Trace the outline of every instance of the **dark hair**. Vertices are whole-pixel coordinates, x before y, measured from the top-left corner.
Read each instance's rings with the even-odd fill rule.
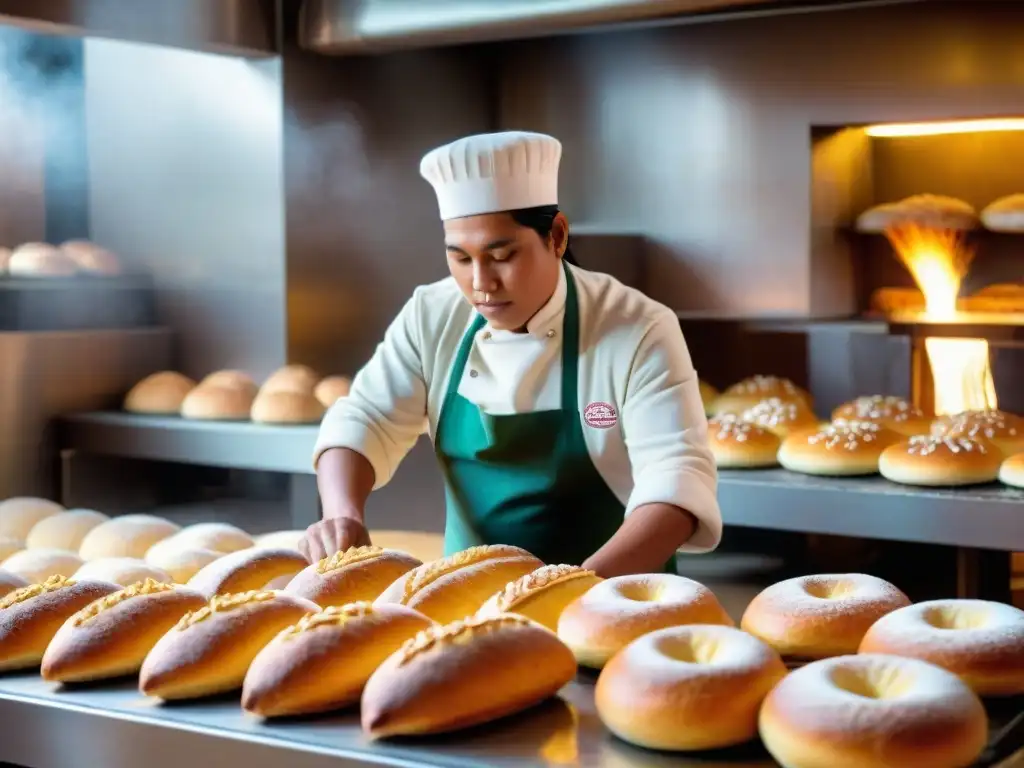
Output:
[[[509,211],[515,222],[521,226],[533,229],[541,238],[546,240],[551,234],[554,221],[560,211],[557,205],[549,205]],[[579,265],[571,251],[568,241],[562,258],[568,263],[578,267]]]

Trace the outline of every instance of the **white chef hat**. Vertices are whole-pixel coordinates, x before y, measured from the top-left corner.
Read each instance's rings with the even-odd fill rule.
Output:
[[[420,174],[434,187],[442,220],[558,204],[558,173],[562,147],[557,139],[543,134],[524,132],[503,132],[469,136],[433,150],[426,154],[421,161]]]

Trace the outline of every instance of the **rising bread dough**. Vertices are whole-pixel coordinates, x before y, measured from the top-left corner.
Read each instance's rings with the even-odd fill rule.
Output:
[[[175,542],[173,536],[154,545],[147,551],[145,560],[147,564],[166,572],[175,584],[186,584],[195,574],[208,565],[224,556],[221,552],[205,549],[196,549],[187,547]]]
[[[59,504],[45,499],[32,497],[13,497],[0,503],[0,536],[10,537],[24,542],[35,525],[45,518],[64,511],[64,507]]]
[[[115,557],[92,560],[83,564],[75,573],[74,578],[80,580],[88,579],[109,582],[125,587],[147,580],[151,580],[163,583],[168,583],[172,581],[171,576],[162,570],[149,565],[144,561],[136,559]]]
[[[1,563],[0,567],[23,578],[31,584],[41,583],[54,576],[69,578],[81,567],[83,561],[76,553],[60,550],[32,549],[34,550],[23,550],[12,555]]]
[[[137,383],[127,394],[124,404],[125,411],[134,413],[160,415],[175,415],[179,413],[186,397],[196,386],[196,382],[182,374],[172,371],[163,371],[148,376]]]
[[[92,529],[84,538],[79,553],[84,560],[88,561],[102,558],[125,557],[143,560],[147,551],[156,543],[174,534],[180,530],[179,526],[165,519],[145,514],[132,514],[114,518]]]
[[[26,548],[31,549],[55,549],[75,552],[79,550],[86,535],[94,528],[110,519],[107,515],[93,510],[85,509],[74,509],[44,518],[32,528],[26,540]]]

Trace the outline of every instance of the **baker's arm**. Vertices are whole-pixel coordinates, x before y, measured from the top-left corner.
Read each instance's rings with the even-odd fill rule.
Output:
[[[627,504],[626,519],[614,536],[584,564],[604,576],[660,571],[677,550],[694,553],[712,550],[719,544],[723,527],[717,499],[717,470],[707,442],[707,422],[699,392],[698,379],[676,317],[666,309],[649,328],[637,350],[620,416],[635,483]]]

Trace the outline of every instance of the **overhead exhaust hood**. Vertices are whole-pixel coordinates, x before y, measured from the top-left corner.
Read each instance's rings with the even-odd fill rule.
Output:
[[[309,50],[332,55],[376,53],[396,50],[526,38],[585,31],[612,26],[670,21],[684,18],[701,19],[720,14],[788,13],[837,7],[896,4],[923,0],[818,0],[811,2],[786,2],[782,0],[305,0],[300,17],[300,44]]]
[[[166,46],[247,56],[264,56],[274,54],[278,48],[276,39],[278,0],[0,0],[0,24],[17,26],[38,32],[90,37],[112,38]]]

